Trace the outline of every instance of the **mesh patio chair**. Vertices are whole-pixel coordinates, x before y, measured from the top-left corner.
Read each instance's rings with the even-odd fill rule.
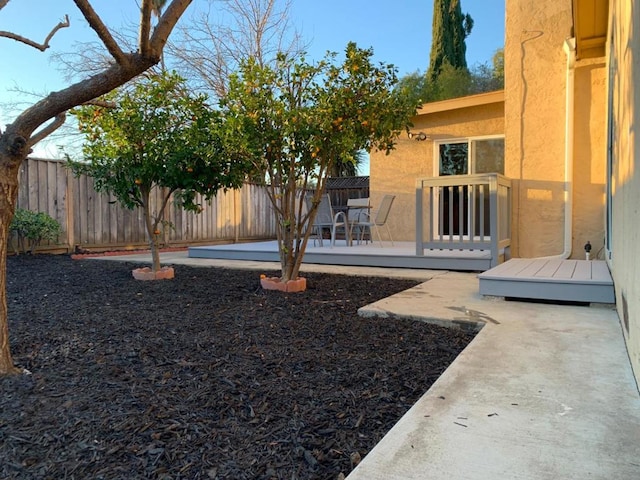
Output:
[[[354,232],[356,233],[356,237],[359,244],[363,238],[363,228],[360,223],[369,219],[370,207],[369,198],[354,198],[352,199],[348,199],[347,204],[347,218],[350,230],[350,236],[353,242]],[[368,241],[368,236],[366,240]]]
[[[312,228],[311,236],[314,240],[314,246],[317,239],[321,248],[323,245],[323,233],[324,229],[329,229],[331,233],[331,247],[335,246],[336,232],[338,228],[344,228],[346,240],[349,244],[349,236],[347,220],[344,212],[340,212],[334,213],[328,194],[323,194],[321,199]],[[307,208],[311,211],[313,198],[312,196],[306,196]]]
[[[363,234],[368,228],[370,237],[373,242],[373,234],[372,230],[375,226],[375,229],[382,248],[384,246],[380,232],[380,228],[384,227],[386,228],[392,247],[394,244],[392,235],[387,223],[391,207],[395,198],[395,195],[385,195],[382,199],[379,209],[371,213],[366,221],[362,221],[358,223],[359,228],[361,228]]]

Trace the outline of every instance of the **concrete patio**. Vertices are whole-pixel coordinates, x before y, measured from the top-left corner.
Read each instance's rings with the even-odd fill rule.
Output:
[[[478,280],[471,274],[446,273],[415,288],[361,309],[361,315],[404,316],[445,324],[449,322],[480,322],[485,325],[473,341],[431,388],[384,438],[348,478],[352,480],[467,479],[635,479],[640,478],[640,398],[627,355],[617,314],[611,306],[581,307],[515,302],[481,298],[478,292]]]
[[[455,327],[482,328],[473,341],[439,379],[403,417],[349,476],[349,480],[474,479],[601,479],[634,480],[640,478],[640,398],[627,355],[617,314],[611,305],[581,307],[504,301],[498,298],[482,298],[478,292],[478,280],[476,274],[425,270],[353,267],[304,264],[302,271],[322,271],[344,274],[415,278],[426,281],[414,288],[361,308],[359,313],[364,316],[377,316],[382,321],[398,316]],[[162,254],[163,264],[262,269],[279,269],[278,263],[188,258],[185,252]],[[106,260],[149,262],[149,255],[127,255],[120,257],[101,257]]]

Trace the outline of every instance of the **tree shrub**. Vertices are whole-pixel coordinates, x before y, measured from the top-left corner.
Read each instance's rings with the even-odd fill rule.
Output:
[[[23,253],[33,253],[43,240],[57,242],[59,236],[62,232],[62,228],[58,222],[46,213],[42,212],[35,212],[24,209],[17,209],[10,225],[10,233],[14,234],[18,245],[14,250],[16,254]]]

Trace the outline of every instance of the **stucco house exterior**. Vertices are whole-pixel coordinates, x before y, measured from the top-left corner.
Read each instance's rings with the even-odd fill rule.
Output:
[[[584,259],[586,242],[591,244],[591,258],[606,260],[614,280],[617,308],[635,375],[640,381],[640,138],[635,113],[640,110],[640,95],[636,94],[640,79],[640,0],[505,0],[505,89],[500,91],[423,105],[414,119],[411,134],[398,139],[397,148],[390,156],[371,152],[370,188],[373,205],[385,194],[396,194],[395,214],[389,220],[395,240],[416,240],[416,181],[421,178],[453,174],[500,173],[511,180],[511,256],[529,258],[553,256]]]
[[[415,191],[417,178],[438,176],[439,162],[433,160],[438,158],[439,148],[450,146],[460,149],[466,149],[470,143],[474,146],[482,145],[481,149],[492,163],[504,157],[504,91],[489,93],[425,104],[419,110],[417,116],[412,119],[414,126],[411,131],[412,137],[404,136],[398,138],[396,149],[389,156],[375,152],[371,154],[370,165],[370,188],[373,204],[377,203],[376,199],[385,194],[395,194],[394,211],[403,213],[393,215],[388,219],[396,240],[413,241],[415,237]],[[480,168],[480,171],[486,170],[493,171],[492,165],[484,165],[486,169]],[[473,168],[469,173],[478,171],[474,162]]]

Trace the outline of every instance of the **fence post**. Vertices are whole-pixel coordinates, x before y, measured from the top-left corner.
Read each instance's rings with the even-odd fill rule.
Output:
[[[239,243],[239,235],[240,215],[239,213],[241,210],[238,205],[240,201],[240,189],[233,189],[234,194],[233,199],[233,207],[234,235],[234,239],[235,243]]]
[[[66,215],[66,225],[67,235],[68,253],[72,253],[75,249],[75,211],[74,207],[75,205],[74,182],[73,174],[70,169],[66,168],[66,187],[65,191],[66,199],[65,205]]]

